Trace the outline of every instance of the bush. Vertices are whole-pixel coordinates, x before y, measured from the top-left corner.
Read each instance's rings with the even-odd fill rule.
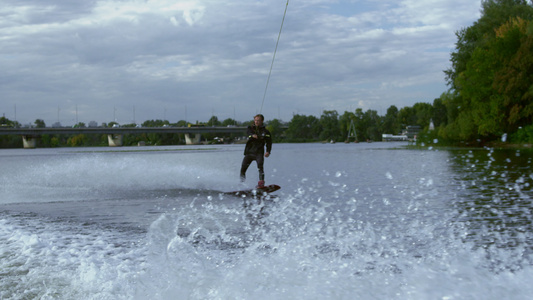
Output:
[[[510,140],[511,143],[526,143],[533,144],[533,125],[528,125],[528,126],[520,128],[514,133],[511,135]]]

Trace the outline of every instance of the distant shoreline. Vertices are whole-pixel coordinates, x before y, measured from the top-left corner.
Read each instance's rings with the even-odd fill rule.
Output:
[[[520,143],[518,144],[514,143],[494,142],[489,142],[491,143],[487,143],[487,147],[501,149],[532,149],[532,144],[526,143]]]

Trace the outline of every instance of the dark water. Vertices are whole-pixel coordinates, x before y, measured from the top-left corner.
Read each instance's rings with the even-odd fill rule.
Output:
[[[530,150],[503,150],[481,149],[483,150],[457,151],[452,161],[452,170],[457,173],[457,181],[461,183],[460,196],[453,206],[457,209],[458,218],[468,229],[466,240],[475,242],[476,248],[488,249],[487,253],[493,260],[493,266],[495,271],[506,269],[515,271],[523,268],[523,261],[531,261],[531,251],[533,243],[531,232],[533,232],[532,221],[533,206],[531,201],[533,177],[531,167],[532,154]],[[507,248],[524,250],[505,260],[500,260],[493,252]]]
[[[409,150],[401,143],[358,144],[275,144],[272,156],[266,159],[267,184],[277,183],[283,188],[267,201],[247,201],[220,193],[243,188],[237,181],[243,145],[177,147],[40,149],[30,150],[17,149],[0,151],[1,179],[0,196],[0,294],[1,299],[314,299],[528,299],[532,293],[532,188],[531,151],[479,149]],[[247,187],[255,185],[257,173],[253,164],[248,172]]]

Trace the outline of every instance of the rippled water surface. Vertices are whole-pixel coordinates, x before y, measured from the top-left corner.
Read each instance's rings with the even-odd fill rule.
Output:
[[[407,149],[403,143],[275,144],[271,156],[265,162],[266,184],[278,184],[282,188],[264,201],[234,197],[221,193],[254,186],[257,178],[256,166],[251,164],[245,186],[238,182],[243,145],[110,148],[16,149],[0,150],[0,298],[5,299],[385,299],[530,299],[533,255],[532,222],[532,152],[525,150],[462,149]]]

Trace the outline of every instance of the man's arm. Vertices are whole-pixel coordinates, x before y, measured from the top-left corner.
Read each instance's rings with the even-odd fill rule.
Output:
[[[265,136],[266,148],[265,157],[271,156],[270,155],[270,154],[272,147],[272,138],[270,132],[267,130],[266,129]]]
[[[253,138],[257,138],[257,136],[255,132],[255,131],[252,126],[248,126],[247,131],[248,140],[249,139]]]

